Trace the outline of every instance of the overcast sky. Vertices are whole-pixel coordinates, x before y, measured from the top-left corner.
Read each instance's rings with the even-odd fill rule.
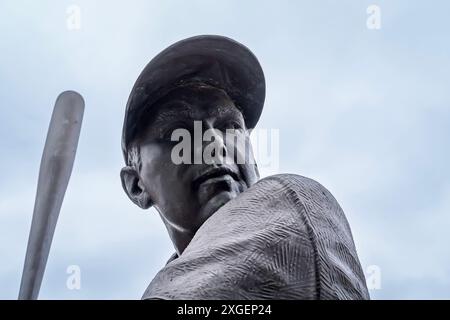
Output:
[[[34,201],[40,159],[54,102],[59,92],[70,89],[80,92],[85,98],[86,108],[76,161],[54,238],[40,297],[46,299],[139,299],[154,276],[173,252],[173,247],[155,210],[142,211],[129,201],[120,185],[119,172],[123,164],[120,141],[125,104],[134,81],[148,61],[160,51],[177,40],[200,34],[218,34],[228,36],[248,46],[259,59],[266,75],[267,93],[265,108],[258,127],[280,131],[280,162],[278,171],[300,174],[317,180],[330,190],[342,206],[350,223],[362,265],[370,276],[370,266],[376,265],[381,273],[381,288],[370,290],[373,299],[450,298],[450,169],[450,153],[448,139],[450,135],[450,26],[448,1],[365,0],[317,1],[95,1],[23,1],[3,0],[0,4],[0,117],[0,151],[0,299],[17,298]],[[374,3],[381,9],[381,30],[367,29],[367,7]],[[68,290],[66,268],[79,265],[81,272],[81,290]],[[75,4],[81,11],[81,28],[73,31],[67,27],[67,7]],[[274,171],[263,168],[263,176]]]

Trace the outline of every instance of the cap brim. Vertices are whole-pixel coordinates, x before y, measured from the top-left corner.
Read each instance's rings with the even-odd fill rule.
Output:
[[[156,101],[173,88],[187,82],[198,81],[224,89],[237,106],[242,111],[247,128],[254,128],[260,117],[264,103],[265,95],[265,81],[263,71],[255,55],[245,46],[229,38],[215,35],[204,35],[189,38],[179,41],[167,48],[150,61],[139,76],[130,94],[126,108],[123,132],[122,147],[125,154],[130,140],[134,137],[140,119],[144,111],[148,111]]]

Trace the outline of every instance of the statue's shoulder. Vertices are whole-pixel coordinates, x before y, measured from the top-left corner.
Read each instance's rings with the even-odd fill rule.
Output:
[[[346,221],[345,215],[339,203],[329,190],[320,183],[313,179],[296,174],[284,174],[286,173],[268,176],[258,181],[254,186],[259,192],[263,191],[264,193],[281,197],[281,195],[287,196],[295,205],[300,210],[304,209],[304,214],[320,219],[324,218],[342,221]]]
[[[298,192],[302,195],[320,195],[329,199],[335,201],[334,197],[329,190],[322,185],[322,184],[315,180],[301,175],[288,173],[283,173],[281,174],[277,174],[265,177],[257,182],[256,184],[268,184],[273,186],[273,188],[284,188],[289,189],[293,191]]]

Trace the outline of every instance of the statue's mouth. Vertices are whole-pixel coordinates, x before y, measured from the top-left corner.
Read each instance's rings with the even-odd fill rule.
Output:
[[[211,167],[203,171],[193,179],[193,189],[196,190],[204,183],[208,181],[216,180],[220,180],[221,178],[225,179],[229,177],[233,178],[235,181],[239,181],[239,175],[231,169],[227,167],[223,166],[218,166],[220,167]]]

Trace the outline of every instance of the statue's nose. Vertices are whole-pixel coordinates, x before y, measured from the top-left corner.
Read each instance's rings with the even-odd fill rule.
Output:
[[[224,163],[227,158],[229,153],[225,144],[226,138],[224,135],[225,133],[218,129],[213,127],[210,122],[204,121],[202,125],[203,129],[202,136],[202,143],[196,143],[194,149],[194,159],[202,159],[201,163],[211,164],[220,163]]]

